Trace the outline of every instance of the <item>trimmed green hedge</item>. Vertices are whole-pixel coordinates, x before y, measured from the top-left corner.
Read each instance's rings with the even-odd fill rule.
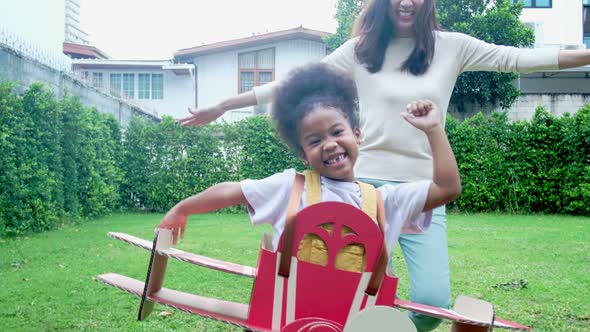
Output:
[[[39,84],[32,84],[22,97],[13,92],[14,84],[0,82],[0,232],[9,235],[21,234],[26,232],[47,230],[64,221],[102,215],[120,207],[120,184],[122,177],[120,158],[121,150],[121,132],[118,123],[113,117],[82,106],[78,98],[67,96],[57,101],[52,92]]]
[[[40,84],[34,84],[21,96],[15,95],[12,83],[2,83],[0,91],[0,233],[11,235],[46,230],[64,222],[102,215],[121,208],[128,208],[164,212],[180,200],[219,182],[252,178],[259,179],[290,167],[301,170],[305,167],[274,134],[273,125],[268,117],[254,116],[232,125],[212,125],[200,128],[183,128],[167,116],[158,124],[139,118],[132,119],[123,138],[118,122],[112,117],[83,106],[77,98],[67,96],[59,100]],[[555,118],[540,107],[531,121],[509,122],[505,113],[493,113],[488,118],[480,114],[462,122],[448,118],[447,131],[458,161],[464,192],[450,207],[462,211],[500,211],[524,213],[539,212],[590,215],[590,104],[573,114]]]
[[[505,113],[494,113],[487,118],[479,114],[461,123],[453,119],[447,120],[447,131],[457,159],[463,186],[463,194],[451,205],[461,211],[501,211],[526,213],[535,212],[576,214],[590,215],[590,105],[586,105],[573,116],[566,114],[561,117],[553,117],[542,108],[538,108],[532,120],[509,123]]]
[[[508,122],[506,113],[493,113],[487,118],[480,114],[462,122],[448,117],[447,132],[457,158],[463,185],[463,193],[450,207],[464,212],[495,211],[526,213],[537,212],[579,214],[590,215],[590,106],[587,105],[573,116],[553,117],[540,107],[531,121]],[[304,167],[274,135],[272,124],[268,117],[254,116],[233,125],[214,126],[198,129],[178,127],[170,118],[159,125],[148,124],[142,120],[135,120],[127,134],[128,138],[145,135],[155,130],[161,135],[164,130],[171,145],[177,144],[177,137],[193,135],[194,138],[181,140],[184,145],[167,151],[176,157],[166,157],[168,168],[157,157],[149,157],[148,151],[132,153],[132,148],[158,150],[149,144],[134,141],[125,151],[131,155],[136,155],[141,161],[133,167],[131,162],[126,163],[128,174],[126,178],[133,181],[131,193],[139,199],[140,205],[154,211],[164,211],[180,199],[197,192],[222,180],[259,179],[293,166],[300,170]],[[193,173],[189,174],[184,167],[176,171],[175,164],[187,160]],[[182,155],[180,151],[196,147],[201,146],[199,153]],[[153,167],[151,171],[138,171],[142,167]],[[150,196],[159,198],[157,205]],[[166,179],[159,182],[153,178]],[[153,129],[140,129],[146,126]]]
[[[124,146],[124,170],[125,174],[124,197],[129,198],[128,206],[151,211],[165,211],[180,200],[203,190],[217,183],[225,181],[237,181],[247,178],[259,179],[291,167],[303,168],[302,163],[290,153],[287,147],[279,141],[274,134],[272,125],[267,117],[256,116],[248,118],[233,125],[211,125],[199,128],[178,126],[171,117],[164,117],[162,122],[158,124],[138,118],[132,120],[126,132]]]
[[[125,135],[123,161],[123,169],[125,174],[124,189],[124,196],[128,199],[127,206],[155,211],[165,211],[182,199],[205,189],[212,184],[231,179],[227,167],[228,163],[224,159],[221,147],[221,140],[215,135],[219,132],[216,127],[210,126],[202,128],[181,128],[171,117],[165,117],[161,123],[155,125],[152,121],[134,118],[130,123]]]

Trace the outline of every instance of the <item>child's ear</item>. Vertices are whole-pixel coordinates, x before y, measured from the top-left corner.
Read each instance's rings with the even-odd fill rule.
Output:
[[[309,163],[306,157],[304,152],[300,152],[300,153],[299,157],[302,162],[305,166],[309,166]]]
[[[353,130],[353,132],[355,136],[356,140],[356,143],[360,145],[361,141],[361,132],[359,128],[357,127],[356,126]]]

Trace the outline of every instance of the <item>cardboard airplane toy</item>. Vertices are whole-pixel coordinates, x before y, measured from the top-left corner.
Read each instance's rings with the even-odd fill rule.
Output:
[[[101,274],[97,280],[142,298],[137,319],[144,320],[149,316],[156,302],[183,311],[236,325],[250,331],[272,331],[291,332],[300,331],[329,332],[392,331],[411,332],[417,330],[406,314],[394,309],[401,308],[453,321],[453,331],[491,331],[494,327],[518,330],[529,330],[526,326],[496,318],[492,304],[483,301],[462,296],[456,300],[454,310],[443,309],[396,299],[397,278],[387,267],[387,254],[381,229],[366,213],[350,205],[336,202],[324,202],[307,207],[296,214],[296,222],[287,223],[277,251],[272,250],[271,238],[267,233],[263,236],[257,268],[222,261],[171,248],[172,234],[170,230],[159,229],[153,242],[122,233],[108,233],[112,237],[152,252],[145,282],[114,273]],[[249,305],[200,296],[162,287],[168,258],[176,259],[189,263],[221,271],[255,279]],[[312,233],[327,249],[322,265],[301,260],[301,243]],[[364,270],[360,272],[352,272],[342,268],[340,252],[355,251],[359,246],[365,249],[361,253]]]

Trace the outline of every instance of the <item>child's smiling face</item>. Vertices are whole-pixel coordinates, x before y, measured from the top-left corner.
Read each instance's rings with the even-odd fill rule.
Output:
[[[354,175],[353,168],[358,156],[358,147],[360,143],[360,130],[357,128],[352,128],[350,122],[340,110],[333,108],[329,108],[318,106],[300,121],[298,130],[299,138],[299,143],[302,149],[302,153],[301,158],[310,165],[317,172],[324,176],[335,180],[346,181],[354,181]]]

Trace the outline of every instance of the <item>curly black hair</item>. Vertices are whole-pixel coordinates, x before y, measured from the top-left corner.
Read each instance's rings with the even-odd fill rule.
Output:
[[[315,63],[291,71],[288,77],[277,89],[274,94],[272,114],[279,135],[295,153],[300,154],[302,149],[299,143],[299,124],[304,117],[319,107],[333,108],[341,111],[349,122],[352,128],[356,128],[356,113],[358,109],[358,103],[356,86],[353,80],[344,72],[331,65],[323,63]]]

